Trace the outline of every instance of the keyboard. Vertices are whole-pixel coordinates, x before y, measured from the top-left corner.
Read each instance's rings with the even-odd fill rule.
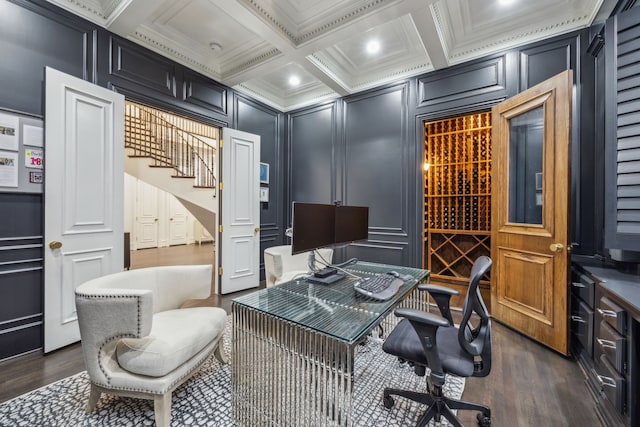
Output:
[[[363,278],[354,283],[354,287],[355,291],[370,298],[382,301],[388,300],[394,296],[405,282],[404,278],[399,277],[396,272],[390,272],[388,273],[382,273],[374,276]]]

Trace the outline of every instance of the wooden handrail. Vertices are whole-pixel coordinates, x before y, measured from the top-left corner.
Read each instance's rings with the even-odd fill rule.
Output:
[[[216,148],[199,138],[164,119],[161,112],[127,101],[125,109],[125,147],[133,149],[135,156],[150,157],[153,161],[152,167],[169,167],[173,168],[177,177],[194,178],[195,187],[216,188],[215,166],[216,162]]]

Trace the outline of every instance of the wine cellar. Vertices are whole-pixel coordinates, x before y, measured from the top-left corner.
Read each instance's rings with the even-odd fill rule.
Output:
[[[484,112],[424,123],[424,238],[423,267],[431,270],[431,283],[439,283],[458,289],[462,295],[452,303],[460,307],[467,287],[472,265],[476,258],[482,255],[490,256],[491,212],[491,112]],[[489,279],[487,275],[481,283],[481,291],[486,301],[490,301],[489,292]]]

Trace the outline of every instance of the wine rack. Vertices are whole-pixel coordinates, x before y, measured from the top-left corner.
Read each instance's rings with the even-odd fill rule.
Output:
[[[490,254],[491,198],[491,112],[484,112],[424,123],[425,162],[424,181],[424,267],[430,270],[433,281],[467,286],[472,264],[478,256]],[[488,287],[488,276],[481,284]]]

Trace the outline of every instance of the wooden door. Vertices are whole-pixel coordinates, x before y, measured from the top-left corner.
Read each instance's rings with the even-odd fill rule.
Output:
[[[492,112],[493,129],[492,228],[491,252],[493,257],[491,304],[493,317],[511,327],[565,355],[569,352],[568,308],[570,171],[571,107],[573,84],[572,72],[568,70],[495,106]]]
[[[45,240],[49,246],[45,248],[44,265],[45,269],[44,351],[48,352],[80,340],[75,304],[75,288],[86,281],[124,269],[123,192],[124,170],[124,97],[114,92],[47,67],[45,95],[45,141],[46,157],[44,198],[45,202]]]
[[[260,235],[259,182],[260,136],[231,129],[223,128],[222,159],[222,181],[219,237],[220,247],[220,293],[225,294],[259,286]]]

